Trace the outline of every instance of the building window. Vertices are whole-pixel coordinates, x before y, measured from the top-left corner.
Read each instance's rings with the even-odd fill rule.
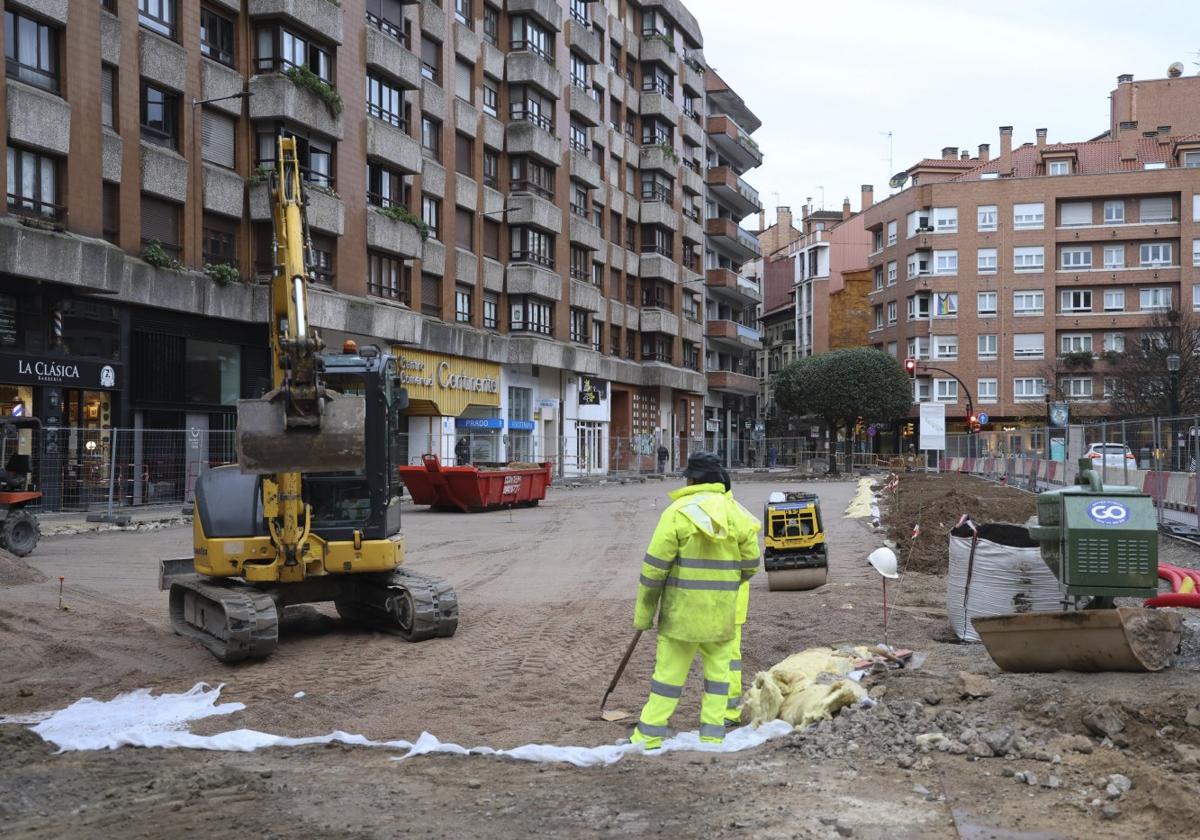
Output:
[[[510,227],[510,260],[514,262],[532,262],[553,269],[555,264],[554,254],[555,236],[535,228],[520,226]]]
[[[380,164],[372,162],[368,164],[367,175],[367,200],[370,205],[380,207],[390,207],[399,205],[408,206],[408,189],[401,174]]]
[[[335,259],[336,239],[332,236],[311,234],[312,251],[312,263],[310,277],[316,282],[332,286],[335,279]]]
[[[455,139],[456,143],[455,156],[456,172],[473,178],[474,146],[474,142],[472,138],[462,133],[456,133]]]
[[[584,91],[589,91],[590,85],[587,60],[575,52],[571,50],[570,55],[570,83],[577,88]]]
[[[138,0],[139,13],[138,19],[141,26],[173,39],[175,38],[176,15],[175,0]]]
[[[995,231],[997,228],[997,218],[998,220],[997,206],[993,205],[977,206],[977,231]]]
[[[442,310],[441,297],[441,276],[431,273],[421,273],[421,311],[424,315],[440,318]]]
[[[1082,248],[1064,248],[1060,254],[1060,265],[1062,269],[1089,270],[1092,268],[1092,250],[1089,246]]]
[[[896,261],[891,261],[887,263],[886,271],[887,269],[887,286],[893,286],[897,284],[898,267]]]
[[[501,259],[500,254],[500,222],[484,217],[482,233],[483,235],[483,243],[482,250],[484,256],[498,261]]]
[[[590,256],[591,252],[579,246],[572,245],[570,249],[570,263],[569,272],[572,279],[587,282],[589,279],[591,260]]]
[[[473,10],[472,8],[473,0],[455,0],[455,20],[459,23],[469,28],[473,29],[474,25]]]
[[[1044,203],[1033,203],[1015,204],[1013,210],[1013,223],[1014,229],[1042,229],[1044,225]]]
[[[483,35],[485,40],[494,46],[498,46],[499,34],[499,10],[492,6],[485,3],[483,13]]]
[[[997,272],[997,249],[993,248],[987,248],[977,250],[977,273],[984,274],[992,274]]]
[[[179,95],[156,87],[143,81],[141,100],[141,118],[142,138],[149,142],[175,149],[178,148]]]
[[[1039,377],[1014,378],[1014,401],[1032,401],[1044,399],[1045,387],[1045,382],[1043,378]]]
[[[547,335],[552,334],[552,319],[553,307],[551,303],[542,299],[531,296],[516,296],[510,298],[510,331],[527,331]]]
[[[119,184],[104,182],[102,186],[102,230],[104,239],[113,244],[118,244],[119,234],[120,209],[119,204]]]
[[[1016,291],[1013,297],[1014,302],[1013,307],[1014,315],[1044,315],[1044,291]]]
[[[498,296],[494,293],[485,293],[483,300],[483,327],[489,329],[498,329]]]
[[[569,141],[572,149],[585,155],[587,155],[591,147],[587,129],[583,126],[572,119],[569,128]]]
[[[1064,355],[1074,353],[1092,353],[1093,347],[1093,336],[1088,333],[1077,333],[1073,334],[1063,334],[1060,338],[1060,352]]]
[[[1038,246],[1014,247],[1013,270],[1017,272],[1039,272],[1044,270],[1044,246]]]
[[[1193,254],[1192,258],[1194,267],[1200,267],[1200,239],[1193,239]]]
[[[1103,302],[1105,312],[1121,312],[1125,310],[1125,291],[1122,289],[1105,290]]]
[[[908,339],[907,352],[907,356],[913,358],[927,360],[930,358],[930,340],[927,336]]]
[[[878,330],[883,328],[884,324],[884,313],[882,305],[876,305],[873,307],[874,325],[874,329]]]
[[[421,75],[428,80],[440,85],[440,70],[442,46],[439,42],[422,35],[421,42]]]
[[[889,325],[896,324],[898,320],[898,301],[890,301],[887,305],[887,322]]]
[[[234,62],[234,26],[231,20],[206,7],[202,7],[200,13],[200,34],[201,54],[225,65],[232,66]]]
[[[1123,224],[1125,220],[1125,206],[1124,201],[1118,200],[1104,201],[1104,220],[1106,224]]]
[[[572,342],[581,343],[586,343],[589,337],[588,324],[588,310],[571,307],[569,315],[569,337]]]
[[[958,337],[955,335],[941,335],[933,337],[933,356],[936,359],[951,360],[956,360],[958,356]]]
[[[949,251],[934,251],[934,273],[941,275],[952,275],[957,273],[958,263],[957,250]]]
[[[382,120],[392,125],[403,129],[405,127],[403,94],[401,90],[382,78],[368,74],[366,80],[367,113],[371,116]]]
[[[991,292],[981,292],[977,293],[977,307],[979,316],[995,316],[997,313],[998,293],[993,291]]]
[[[201,113],[201,151],[204,160],[232,170],[235,165],[235,132],[236,120],[231,116],[208,109],[203,109]]]
[[[366,0],[366,18],[369,23],[392,37],[402,42],[406,47],[410,46],[409,39],[406,33],[407,23],[403,17],[403,0]]]
[[[498,83],[486,76],[483,81],[482,104],[482,108],[485,114],[494,117],[498,117]]]
[[[941,318],[952,318],[957,316],[957,293],[949,292],[936,292],[933,296],[933,316]]]
[[[455,207],[455,239],[457,247],[473,253],[475,249],[474,232],[475,212],[461,207]]]
[[[236,245],[237,223],[231,220],[227,220],[206,214],[203,219],[202,236],[202,259],[207,264],[237,264],[237,249]]]
[[[897,241],[897,220],[892,220],[887,223],[887,245],[890,246],[895,245]]]
[[[979,403],[984,404],[998,403],[998,380],[994,378],[983,378],[977,380],[977,398]]]
[[[998,354],[998,337],[994,334],[982,334],[977,336],[977,355],[979,360],[988,360],[995,359]]]
[[[1045,337],[1043,333],[1018,334],[1013,335],[1014,359],[1040,359],[1045,357]]]
[[[932,208],[932,215],[935,233],[952,233],[957,232],[957,208]]]
[[[116,83],[117,69],[109,65],[102,65],[101,74],[101,116],[102,126],[116,131],[116,125],[115,116],[117,112],[116,99],[117,81]]]
[[[333,84],[333,63],[331,51],[315,43],[306,36],[302,36],[278,24],[272,24],[260,28],[257,32],[256,43],[257,52],[256,69],[261,72],[282,72],[290,68],[305,68],[327,83]]]
[[[1105,246],[1103,252],[1104,268],[1111,269],[1117,269],[1124,268],[1125,264],[1125,248],[1122,244],[1117,246]]]
[[[953,379],[947,379],[939,378],[934,380],[935,388],[935,401],[941,403],[956,403],[958,400],[958,382]]]
[[[467,324],[471,323],[472,317],[472,305],[473,289],[469,286],[457,285],[455,291],[455,322]]]
[[[6,62],[7,76],[53,92],[59,89],[58,31],[35,19],[13,11],[6,11],[4,15]]]
[[[295,138],[302,179],[306,182],[329,189],[333,189],[333,146],[329,141],[297,135],[284,129],[282,133]],[[275,168],[275,159],[278,148],[277,130],[260,131],[257,135],[257,166],[271,169]]]
[[[474,103],[473,88],[473,81],[474,65],[458,58],[455,65],[455,96],[469,103]]]
[[[1048,162],[1047,167],[1047,174],[1050,176],[1070,175],[1070,161],[1066,160],[1056,160]]]
[[[1187,151],[1183,153],[1182,164],[1183,168],[1200,168],[1200,151]]]
[[[1140,245],[1140,265],[1144,267],[1162,267],[1172,265],[1172,243],[1162,242],[1164,243],[1148,243]]]
[[[554,65],[552,38],[548,31],[539,23],[524,14],[511,17],[511,39],[510,50],[515,51],[529,51],[535,53],[548,63]]]
[[[907,300],[908,305],[907,316],[908,320],[927,320],[930,316],[930,307],[931,297],[927,292],[911,296]]]
[[[393,256],[372,251],[368,251],[369,272],[368,277],[368,292],[373,295],[398,301],[406,305],[411,304],[410,269],[400,259]]]
[[[1104,333],[1103,342],[1103,348],[1104,352],[1122,353],[1125,352],[1125,335],[1121,332]]]
[[[483,179],[484,185],[493,189],[499,189],[499,152],[485,147],[483,154]]]
[[[1060,225],[1064,227],[1091,226],[1093,218],[1093,207],[1090,201],[1084,202],[1070,202],[1060,205]]]
[[[1142,198],[1139,203],[1140,223],[1158,223],[1174,221],[1173,200],[1169,197]]]
[[[509,189],[513,192],[530,192],[552,201],[554,197],[554,188],[555,174],[553,169],[531,158],[523,156],[511,157],[510,164],[510,180]]]
[[[9,145],[7,151],[7,207],[12,212],[27,215],[34,215],[49,219],[57,219],[61,211],[58,188],[59,174],[59,163],[57,159],[31,150]]]
[[[172,257],[178,258],[180,251],[180,225],[181,205],[143,195],[141,201],[141,242],[143,246],[156,242]]]
[[[1076,399],[1091,399],[1093,395],[1093,380],[1089,377],[1070,377],[1061,379],[1060,388],[1066,397]]]
[[[1151,310],[1167,310],[1171,308],[1172,290],[1168,287],[1162,287],[1160,288],[1151,288],[1141,289],[1139,293],[1140,309],[1144,311]]]
[[[441,201],[437,198],[428,194],[422,194],[422,219],[429,228],[429,236],[437,240],[441,239],[440,217]]]

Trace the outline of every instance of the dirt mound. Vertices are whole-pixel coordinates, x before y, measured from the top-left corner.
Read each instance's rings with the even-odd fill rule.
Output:
[[[3,549],[0,549],[0,587],[11,587],[45,582],[48,578],[22,560]]]
[[[953,473],[931,474],[900,474],[900,484],[895,493],[883,496],[883,521],[888,537],[896,542],[901,567],[913,571],[944,574],[948,568],[948,536],[963,514],[969,514],[976,523],[1008,522],[1023,525],[1036,511],[1035,496],[1013,488],[994,484],[978,478]],[[912,535],[915,526],[919,526],[919,536],[913,541]]]

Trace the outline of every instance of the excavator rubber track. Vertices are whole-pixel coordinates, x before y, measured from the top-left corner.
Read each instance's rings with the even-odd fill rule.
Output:
[[[196,576],[174,580],[170,585],[169,609],[172,626],[177,634],[197,640],[223,662],[229,664],[268,657],[278,646],[279,609],[270,594],[238,581],[216,581]]]
[[[389,574],[355,576],[341,597],[334,602],[339,614],[346,621],[400,636],[412,642],[451,637],[457,631],[459,613],[457,595],[449,583],[442,579],[416,574],[400,568]]]

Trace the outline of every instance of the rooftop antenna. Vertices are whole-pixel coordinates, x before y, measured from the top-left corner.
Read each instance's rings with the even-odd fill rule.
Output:
[[[880,136],[887,136],[889,147],[889,153],[887,158],[888,166],[888,172],[894,172],[894,151],[893,132],[890,130],[879,132]]]

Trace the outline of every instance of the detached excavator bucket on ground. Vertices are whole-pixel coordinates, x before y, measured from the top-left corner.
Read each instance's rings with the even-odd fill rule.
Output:
[[[366,406],[363,396],[339,395],[324,401],[319,425],[288,427],[284,403],[282,397],[239,400],[236,440],[238,463],[242,472],[253,474],[345,472],[362,472],[364,467]]]

